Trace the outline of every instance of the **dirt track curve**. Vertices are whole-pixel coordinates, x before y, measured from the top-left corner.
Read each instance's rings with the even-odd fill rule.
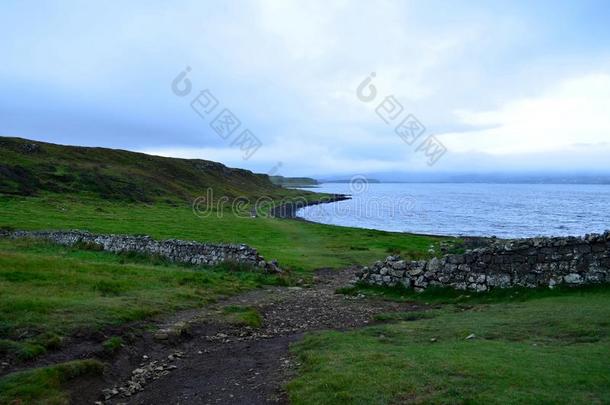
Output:
[[[330,329],[341,330],[365,326],[371,323],[377,313],[422,310],[417,304],[371,300],[361,297],[350,297],[335,293],[337,288],[347,285],[354,275],[354,269],[340,271],[320,270],[316,273],[314,286],[308,288],[292,287],[267,287],[233,297],[204,310],[190,310],[178,314],[160,324],[161,329],[187,325],[178,339],[157,340],[152,331],[140,334],[134,342],[113,359],[103,381],[98,378],[82,381],[71,387],[73,402],[77,404],[91,404],[96,402],[106,404],[245,404],[289,403],[282,386],[296,373],[297,362],[289,354],[289,345],[302,337],[305,332]],[[253,306],[264,316],[262,328],[249,328],[223,322],[216,314],[227,305]]]

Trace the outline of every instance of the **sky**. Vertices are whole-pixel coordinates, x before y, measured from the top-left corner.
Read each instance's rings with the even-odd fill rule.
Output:
[[[322,176],[382,172],[610,172],[610,4],[606,1],[414,1],[278,0],[142,2],[34,1],[3,0],[0,4],[0,134],[63,144],[119,148],[167,156],[206,159],[265,173],[293,176]]]

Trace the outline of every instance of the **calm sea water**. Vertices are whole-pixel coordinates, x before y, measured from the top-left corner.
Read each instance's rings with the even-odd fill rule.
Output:
[[[444,235],[459,235],[513,237],[582,235],[610,229],[610,186],[604,185],[501,184],[336,184],[323,184],[314,190],[321,192],[352,194],[351,200],[308,207],[299,210],[298,216],[316,222],[338,225],[394,231]]]

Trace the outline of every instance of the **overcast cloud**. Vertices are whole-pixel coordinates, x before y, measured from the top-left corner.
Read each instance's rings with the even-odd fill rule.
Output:
[[[282,161],[281,175],[313,175],[389,171],[442,171],[585,170],[610,171],[610,9],[605,2],[482,2],[328,1],[251,1],[227,2],[136,2],[4,1],[0,6],[0,89],[0,134],[60,143],[121,148],[169,156],[204,158],[265,173]],[[208,88],[223,107],[230,108],[246,127],[261,140],[262,146],[246,161],[241,150],[217,135],[188,105],[193,95]],[[385,95],[392,95],[426,126],[426,135],[433,135],[447,147],[447,153],[432,167],[424,155],[405,143],[375,113],[374,108]],[[192,96],[182,98],[172,94],[171,81],[187,66],[191,67]],[[356,87],[373,71],[380,99],[368,104],[356,98]]]

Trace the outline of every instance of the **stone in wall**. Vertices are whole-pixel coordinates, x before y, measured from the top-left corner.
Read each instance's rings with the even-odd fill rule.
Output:
[[[4,231],[0,236],[14,238],[30,238],[47,240],[62,245],[73,246],[79,244],[84,244],[97,246],[102,250],[115,253],[128,252],[134,252],[149,255],[156,255],[173,262],[197,265],[213,266],[225,262],[234,262],[250,266],[254,269],[269,273],[278,273],[282,271],[275,260],[267,262],[255,249],[243,244],[236,245],[230,244],[214,244],[202,243],[174,239],[157,241],[148,236],[110,235],[102,235],[81,231],[20,231],[8,232]]]
[[[440,258],[433,258],[427,261],[405,261],[397,256],[391,256],[362,269],[358,276],[359,281],[368,284],[383,286],[403,286],[420,292],[430,287],[450,287],[455,289],[481,292],[496,288],[523,287],[531,288],[542,287],[554,287],[561,284],[576,286],[586,284],[610,282],[610,231],[603,234],[594,234],[583,237],[517,239],[513,240],[491,240],[488,245],[469,250],[462,254],[447,254]]]

